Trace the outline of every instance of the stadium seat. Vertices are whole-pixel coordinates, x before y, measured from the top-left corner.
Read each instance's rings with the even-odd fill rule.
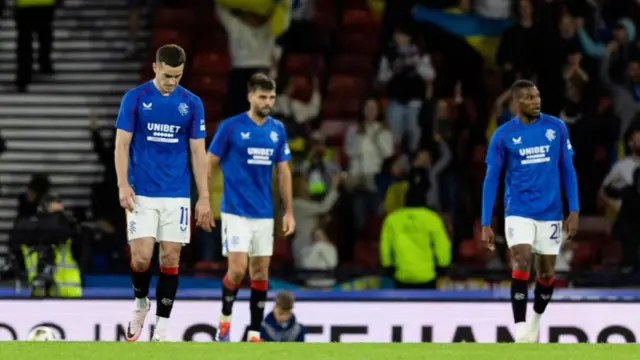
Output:
[[[338,119],[324,118],[320,126],[320,131],[325,135],[327,143],[333,145],[341,145],[344,141],[345,136],[349,127],[349,126],[353,124],[353,119]]]
[[[304,76],[294,76],[290,78],[288,85],[292,86],[294,90],[290,95],[291,98],[297,100],[305,102],[309,101],[312,95],[313,90],[312,85],[308,77]]]
[[[231,61],[228,54],[205,52],[207,53],[197,53],[193,60],[193,68],[194,74],[203,75],[217,75],[226,77],[231,68]]]
[[[316,74],[321,73],[322,68],[321,61],[317,55],[311,54],[289,54],[285,59],[285,65],[284,70],[286,74],[291,75],[304,75],[308,76],[311,74]]]
[[[220,277],[219,272],[222,271],[226,271],[227,267],[227,262],[225,261],[216,262],[210,261],[198,261],[195,265],[195,277],[208,278],[216,278]],[[218,274],[215,273],[218,272]]]
[[[367,0],[347,0],[347,8],[350,9],[364,10],[368,11],[369,7]]]
[[[365,223],[364,230],[362,236],[361,241],[368,242],[379,242],[380,233],[384,222],[385,216],[384,214],[375,214],[368,217]]]
[[[228,53],[229,51],[227,34],[224,32],[220,32],[217,31],[213,32],[203,32],[198,38],[196,45],[196,50],[199,52],[222,53]]]
[[[370,56],[362,56],[355,54],[341,54],[334,57],[331,63],[331,74],[338,75],[346,75],[348,74],[362,78],[371,78],[374,71],[374,65]]]
[[[358,99],[362,99],[365,95],[366,91],[366,86],[365,82],[361,79],[354,76],[344,75],[332,75],[329,79],[327,87],[327,92],[334,96],[341,96],[350,97]]]
[[[324,100],[322,109],[322,113],[325,118],[357,118],[360,110],[360,100],[352,98],[346,98],[342,96],[335,96],[331,93],[329,97]]]
[[[190,53],[192,41],[191,40],[191,36],[185,33],[172,29],[159,29],[155,31],[152,40],[152,46],[151,48],[153,52],[159,47],[166,44],[175,44],[181,46],[188,54]]]
[[[227,91],[227,79],[223,77],[210,75],[200,75],[196,76],[192,76],[190,80],[186,82],[188,88],[195,93],[203,97],[211,95],[216,96],[224,96]]]
[[[155,22],[155,29],[172,29],[190,31],[194,30],[195,26],[195,22],[193,20],[196,15],[195,11],[191,8],[180,8],[162,7],[157,10]]]
[[[378,50],[378,37],[370,34],[357,32],[353,33],[345,33],[341,34],[339,48],[342,54],[357,54],[363,56],[373,56]]]
[[[293,260],[290,243],[289,239],[279,237],[274,240],[274,245],[272,259],[272,263],[277,266],[287,266],[291,264]]]
[[[376,21],[368,10],[360,9],[351,9],[346,11],[343,17],[343,25],[342,32],[345,33],[355,33],[354,32],[366,34],[367,36],[375,38],[377,42],[377,35],[380,30],[380,24]]]
[[[355,261],[361,268],[368,269],[377,269],[381,267],[380,262],[379,242],[375,241],[357,241],[354,247],[354,257]]]

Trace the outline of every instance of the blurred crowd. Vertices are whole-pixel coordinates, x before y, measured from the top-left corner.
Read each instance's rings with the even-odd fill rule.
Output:
[[[542,94],[544,112],[559,117],[570,128],[580,189],[582,229],[574,243],[564,247],[557,265],[558,270],[634,271],[638,263],[640,188],[640,118],[640,43],[636,38],[636,25],[640,19],[640,5],[634,0],[418,0],[386,1],[382,0],[204,1],[151,1],[153,37],[149,49],[129,49],[151,55],[157,46],[169,42],[184,46],[190,61],[182,83],[202,98],[206,106],[208,137],[215,133],[216,124],[225,117],[248,109],[245,81],[255,72],[265,72],[277,79],[278,93],[272,115],[285,123],[294,157],[294,210],[298,229],[290,240],[282,237],[277,223],[274,267],[292,275],[301,270],[386,269],[400,287],[432,287],[441,268],[504,269],[511,267],[504,242],[495,253],[486,252],[480,240],[479,216],[486,144],[494,129],[513,116],[508,88],[514,80],[524,78],[534,80]],[[100,264],[127,255],[124,238],[125,222],[119,208],[112,152],[95,121],[91,121],[92,141],[105,171],[104,181],[94,186],[90,220],[112,240],[101,240],[92,254],[106,257]],[[192,246],[185,248],[185,265],[202,272],[223,267],[220,233],[194,230]],[[50,185],[36,176],[20,201],[20,215],[33,210],[32,199]],[[211,184],[212,209],[219,209],[224,174],[217,173]],[[336,276],[317,274],[303,277],[308,286],[332,286]],[[151,4],[135,2],[131,18],[132,39],[136,37],[142,7]],[[90,271],[115,270],[117,265],[98,267],[93,260],[84,265]],[[496,206],[496,234],[502,233],[501,206]],[[145,65],[143,81],[151,79],[150,66]],[[274,183],[274,200],[278,202],[277,187]]]

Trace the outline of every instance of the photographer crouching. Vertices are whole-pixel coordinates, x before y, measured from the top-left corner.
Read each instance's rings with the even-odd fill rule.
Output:
[[[79,237],[80,232],[76,220],[64,212],[64,207],[60,199],[54,195],[44,195],[35,216],[25,217],[19,217],[16,221],[11,238],[12,247],[15,255],[22,254],[32,297],[82,297],[81,271],[72,253],[73,239]]]

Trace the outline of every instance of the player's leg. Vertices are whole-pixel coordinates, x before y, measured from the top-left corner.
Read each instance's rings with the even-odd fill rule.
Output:
[[[249,272],[251,283],[250,308],[250,323],[249,330],[247,334],[247,341],[254,342],[260,342],[260,330],[264,317],[265,305],[267,298],[269,269],[271,257],[273,253],[274,235],[274,219],[256,219],[252,221],[252,228],[254,235],[249,252]]]
[[[160,272],[156,289],[156,325],[153,337],[154,341],[166,341],[168,324],[178,287],[180,256],[183,246],[190,242],[190,198],[156,198],[159,215],[159,222],[157,239],[160,244],[159,258]]]
[[[183,245],[181,242],[176,242],[162,241],[160,244],[159,260],[160,264],[160,273],[156,289],[156,325],[153,338],[154,341],[164,341],[167,337],[168,320],[169,320],[177,292],[179,280],[179,271],[180,255]]]
[[[239,216],[221,213],[222,230],[223,255],[228,258],[228,269],[223,279],[222,290],[222,308],[218,331],[216,335],[216,340],[224,342],[230,341],[230,328],[233,305],[242,281],[246,273],[248,260],[247,256],[248,250],[252,235],[246,219]]]
[[[254,342],[260,342],[260,331],[263,319],[264,319],[265,305],[267,300],[268,282],[268,277],[270,261],[271,256],[255,256],[250,258],[249,265],[249,270],[251,282],[250,309],[250,322],[249,331],[247,334],[247,341]]]
[[[136,341],[141,335],[145,320],[150,308],[150,303],[148,297],[149,288],[151,280],[150,264],[155,244],[155,239],[157,235],[157,229],[158,219],[157,212],[153,210],[152,205],[148,198],[136,196],[135,211],[132,213],[127,211],[127,231],[131,255],[131,276],[135,299],[135,305],[132,318],[128,325],[126,335],[127,341]]]
[[[536,240],[534,244],[536,276],[536,283],[534,291],[534,312],[529,325],[529,341],[538,341],[540,320],[542,315],[551,299],[554,290],[556,257],[559,252],[562,245],[562,222],[558,221],[545,221],[536,223]]]
[[[533,220],[520,217],[506,217],[505,222],[507,243],[510,248],[512,263],[511,302],[516,334],[515,342],[526,342],[528,330],[526,323],[526,315],[528,296],[528,281],[530,276],[530,272],[532,253],[532,247],[535,237],[535,225]]]

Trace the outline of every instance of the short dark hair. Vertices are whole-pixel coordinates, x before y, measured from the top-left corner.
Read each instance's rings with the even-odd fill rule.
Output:
[[[278,308],[283,311],[292,311],[295,300],[294,296],[291,292],[285,291],[281,291],[276,294],[275,301],[275,303]]]
[[[168,44],[160,47],[156,52],[156,63],[162,63],[168,66],[173,67],[177,67],[185,64],[186,60],[186,54],[183,48],[177,45],[173,44]]]
[[[519,91],[523,89],[536,87],[536,85],[531,81],[523,79],[514,82],[510,89],[512,96],[516,96],[519,92]]]
[[[247,84],[248,93],[257,90],[263,90],[270,91],[276,89],[275,81],[273,80],[267,75],[261,72],[253,74]]]

